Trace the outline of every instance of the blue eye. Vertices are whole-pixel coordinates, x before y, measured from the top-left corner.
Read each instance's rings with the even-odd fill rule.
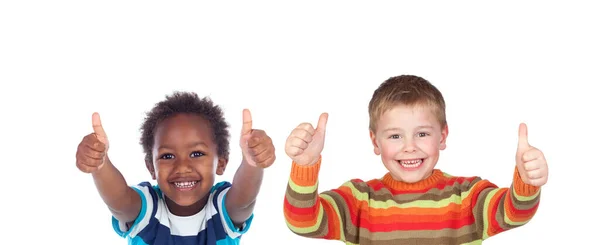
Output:
[[[196,152],[192,152],[190,156],[193,157],[200,157],[205,155],[205,154],[201,152],[195,151]]]
[[[162,155],[161,155],[160,159],[173,159],[175,156],[173,154],[167,153]]]

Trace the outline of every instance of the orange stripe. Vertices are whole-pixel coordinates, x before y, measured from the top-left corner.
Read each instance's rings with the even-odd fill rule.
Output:
[[[340,223],[337,215],[332,205],[324,200],[320,203],[322,203],[325,213],[328,218],[328,231],[326,236],[325,234],[325,238],[330,239],[336,239],[336,240],[340,238]]]
[[[291,179],[296,185],[304,187],[308,187],[313,186],[315,185],[317,180],[311,180],[299,178],[299,177],[295,175],[291,175]]]
[[[517,168],[515,167],[514,173],[513,176],[513,186],[516,193],[520,196],[532,196],[536,194],[539,190],[541,188],[534,186],[530,185],[523,182],[521,178]]]

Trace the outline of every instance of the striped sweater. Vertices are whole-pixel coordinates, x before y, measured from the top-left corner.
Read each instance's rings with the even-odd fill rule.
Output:
[[[484,240],[501,232],[524,225],[533,217],[538,209],[541,188],[528,185],[523,183],[515,167],[511,188],[499,188],[494,184],[479,177],[453,177],[435,168],[431,176],[417,183],[410,184],[394,180],[389,173],[378,179],[374,179],[366,182],[359,179],[350,180],[338,188],[318,193],[318,177],[321,159],[313,165],[303,166],[293,163],[284,201],[284,214],[288,228],[296,234],[304,237],[343,241],[347,244],[393,245],[402,244],[481,244]]]

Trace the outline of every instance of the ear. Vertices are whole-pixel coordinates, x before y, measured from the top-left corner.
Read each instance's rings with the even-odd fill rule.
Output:
[[[440,144],[440,150],[444,150],[446,147],[446,140],[449,132],[447,123],[446,125],[442,130],[442,132]]]
[[[375,138],[375,133],[371,130],[369,130],[370,134],[371,141],[374,147],[374,152],[376,155],[380,155],[381,153],[381,151],[377,144],[376,137]]]
[[[216,174],[219,175],[223,175],[224,172],[228,163],[228,159],[227,158],[219,157],[217,161],[218,161],[217,164]]]
[[[150,160],[146,159],[145,164],[146,162],[146,166],[151,175],[153,180],[156,180],[156,176],[155,171],[152,160]]]

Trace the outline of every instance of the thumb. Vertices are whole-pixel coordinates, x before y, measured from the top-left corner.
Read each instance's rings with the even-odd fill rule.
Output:
[[[102,143],[107,144],[107,136],[102,126],[102,125],[99,113],[95,112],[94,112],[92,116],[92,124],[94,132],[95,133],[97,137]]]
[[[328,113],[322,113],[319,118],[319,120],[317,126],[316,131],[323,132],[327,131],[326,130],[326,128],[328,117]]]
[[[252,119],[250,111],[248,109],[244,109],[242,118],[243,120],[242,131],[242,135],[245,135],[251,133],[252,129]]]
[[[526,149],[530,147],[529,143],[528,142],[528,133],[527,126],[525,123],[521,123],[519,127],[518,147],[518,149]]]

